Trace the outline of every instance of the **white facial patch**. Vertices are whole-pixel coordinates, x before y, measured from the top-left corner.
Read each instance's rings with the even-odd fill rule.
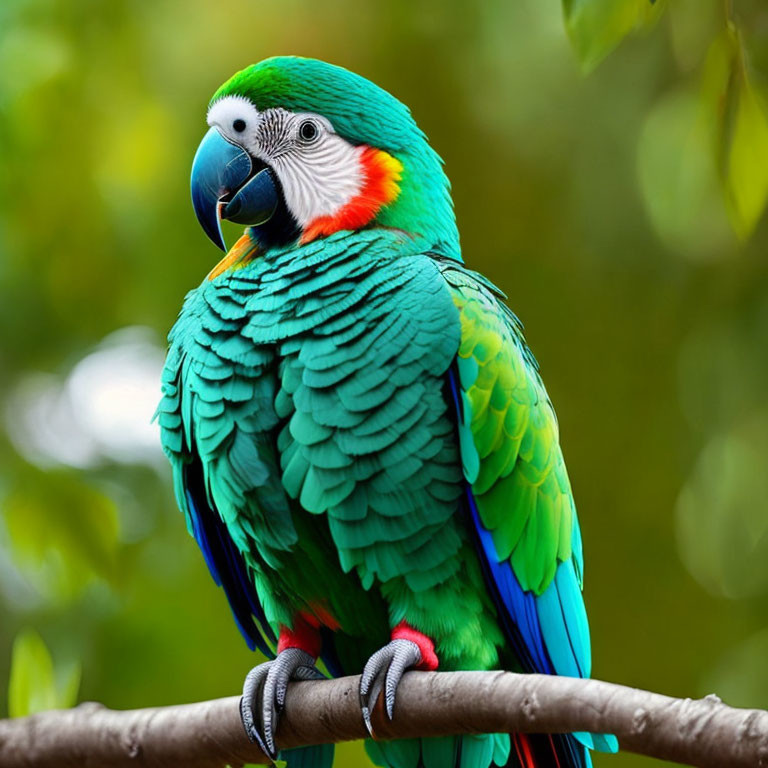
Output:
[[[252,103],[246,98],[237,96],[229,96],[215,102],[210,108],[207,115],[207,121],[209,126],[217,128],[225,138],[248,149],[248,142],[252,140],[255,135],[260,118],[260,113]]]
[[[287,206],[301,228],[320,216],[333,216],[360,193],[364,182],[360,160],[362,148],[351,144],[335,133],[329,121],[320,115],[308,113],[294,113],[281,109],[271,109],[260,112],[248,99],[238,96],[227,96],[214,103],[208,113],[208,124],[217,128],[227,140],[241,146],[253,156],[268,164],[275,172],[281,184]]]

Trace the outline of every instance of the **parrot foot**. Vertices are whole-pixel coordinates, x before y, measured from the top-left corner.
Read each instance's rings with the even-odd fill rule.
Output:
[[[324,677],[315,666],[315,658],[299,648],[291,647],[280,651],[275,659],[261,664],[251,670],[245,679],[240,707],[241,719],[248,738],[253,742],[274,762],[277,758],[277,751],[274,738],[279,715],[284,709],[287,687],[290,680],[301,680],[320,679]]]
[[[370,657],[362,673],[359,692],[364,722],[372,738],[374,734],[371,719],[371,712],[383,688],[386,713],[388,718],[392,720],[397,688],[406,670],[422,664],[422,655],[419,645],[409,639],[394,639]]]

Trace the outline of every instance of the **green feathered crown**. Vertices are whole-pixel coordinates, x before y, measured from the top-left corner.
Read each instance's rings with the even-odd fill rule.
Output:
[[[270,58],[239,71],[217,90],[210,103],[228,95],[238,95],[249,98],[259,110],[280,107],[296,112],[313,112],[323,115],[329,119],[338,133],[351,142],[369,144],[385,150],[399,151],[414,149],[414,144],[426,142],[426,138],[413,119],[409,109],[391,94],[365,78],[341,67],[313,59],[288,56]]]

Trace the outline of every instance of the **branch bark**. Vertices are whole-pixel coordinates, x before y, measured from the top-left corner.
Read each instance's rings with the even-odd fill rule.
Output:
[[[412,672],[405,676],[399,689],[394,721],[387,722],[379,708],[373,717],[378,738],[389,738],[489,732],[554,732],[587,731],[617,734],[623,750],[703,768],[768,768],[768,711],[729,708],[713,695],[700,700],[678,699],[595,680],[501,672]],[[4,768],[176,768],[216,768],[248,762],[265,763],[267,758],[246,739],[240,722],[238,696],[201,703],[116,712],[90,702],[71,710],[46,712],[24,718],[0,721],[0,765]],[[292,683],[277,736],[281,748],[357,739],[366,736],[358,701],[358,676],[341,679]]]

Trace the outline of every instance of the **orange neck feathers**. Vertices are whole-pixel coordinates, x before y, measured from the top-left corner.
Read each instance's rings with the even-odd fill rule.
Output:
[[[309,222],[305,228],[300,241],[303,245],[321,236],[327,236],[341,230],[355,230],[363,227],[375,217],[381,208],[393,202],[398,196],[400,190],[399,183],[403,168],[399,160],[385,152],[371,147],[364,147],[361,152],[360,161],[363,183],[359,192],[335,214],[319,217]]]

